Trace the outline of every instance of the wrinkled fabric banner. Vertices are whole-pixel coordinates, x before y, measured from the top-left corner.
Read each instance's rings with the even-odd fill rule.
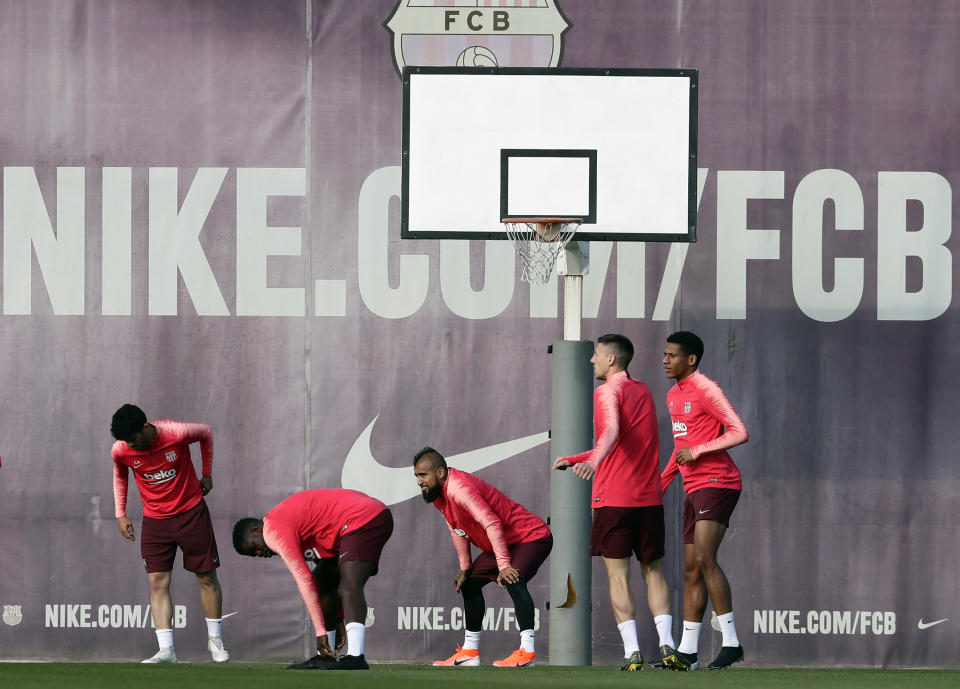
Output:
[[[750,431],[750,443],[733,451],[745,488],[720,551],[748,664],[956,667],[960,622],[954,571],[960,545],[952,420],[958,414],[958,313],[953,304],[953,186],[959,183],[956,72],[960,13],[954,3],[810,3],[793,0],[712,3],[629,1],[204,0],[200,1],[42,0],[0,6],[0,253],[0,420],[0,659],[133,660],[154,653],[147,583],[138,548],[116,532],[111,484],[109,417],[124,402],[138,403],[150,417],[209,423],[215,431],[214,488],[207,499],[220,545],[226,644],[235,660],[297,660],[310,651],[313,635],[292,578],[281,562],[241,558],[231,547],[232,524],[306,488],[355,486],[390,503],[397,526],[368,589],[367,657],[375,661],[423,662],[447,656],[463,638],[463,615],[453,582],[458,566],[443,519],[419,498],[410,462],[417,449],[430,444],[543,517],[549,516],[550,343],[562,337],[562,283],[533,288],[522,283],[509,242],[399,239],[402,66],[467,64],[493,56],[501,67],[699,68],[698,241],[694,244],[593,243],[584,290],[584,337],[620,331],[637,345],[630,373],[651,385],[660,413],[661,465],[673,447],[661,359],[665,337],[675,329],[695,330],[707,344],[701,370],[721,384]],[[208,661],[198,585],[178,560],[173,577],[176,648],[181,660]],[[515,614],[506,592],[487,587],[483,659],[505,656],[518,645]],[[617,663],[622,653],[601,564],[594,563],[593,654],[595,663]],[[682,615],[681,485],[665,493],[668,537],[665,563],[677,636]],[[658,644],[638,570],[633,575],[641,648],[651,654]],[[538,650],[550,657],[546,570],[530,584],[538,610]],[[490,104],[490,120],[537,114],[536,106]],[[699,652],[709,660],[720,648],[707,611]],[[131,487],[128,511],[139,530],[140,495]]]

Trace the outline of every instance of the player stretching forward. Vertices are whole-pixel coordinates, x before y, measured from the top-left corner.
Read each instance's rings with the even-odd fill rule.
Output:
[[[135,405],[125,404],[112,417],[111,432],[116,441],[113,446],[115,514],[121,535],[132,541],[136,540],[134,528],[126,513],[128,471],[132,469],[140,491],[143,513],[141,532],[141,553],[151,589],[151,609],[160,651],[143,663],[176,663],[172,625],[173,605],[170,594],[171,574],[178,546],[183,552],[183,568],[196,574],[201,588],[201,603],[205,614],[208,633],[208,649],[216,663],[227,662],[230,657],[221,640],[222,593],[216,570],[220,564],[211,518],[203,497],[212,490],[213,435],[209,425],[164,420],[148,423],[144,412]],[[199,441],[201,450],[202,478],[197,480],[188,445]]]
[[[687,495],[682,516],[685,557],[683,572],[685,581],[683,634],[676,658],[670,665],[679,670],[699,668],[698,649],[699,635],[708,595],[718,617],[722,634],[722,649],[708,669],[722,669],[745,658],[736,634],[730,585],[717,560],[717,552],[741,493],[741,474],[726,450],[748,441],[748,432],[718,384],[697,371],[703,352],[703,341],[692,332],[680,331],[668,336],[663,359],[667,377],[677,381],[666,396],[672,422],[675,450],[660,479],[664,493],[679,471]]]
[[[624,659],[620,669],[626,671],[643,670],[643,661],[637,637],[634,600],[629,587],[631,553],[636,554],[647,589],[648,604],[659,636],[661,662],[668,665],[675,657],[668,585],[661,570],[665,548],[665,531],[658,455],[659,441],[655,405],[647,384],[630,378],[627,368],[634,354],[633,344],[623,335],[609,334],[599,337],[591,362],[597,379],[605,382],[594,391],[594,426],[597,447],[574,456],[557,458],[553,468],[562,470],[572,466],[575,474],[585,480],[593,479],[592,495],[593,515],[590,552],[592,556],[602,556],[609,579],[611,604],[624,647]]]
[[[492,662],[496,667],[533,667],[536,657],[534,639],[535,606],[526,586],[552,550],[552,534],[544,521],[489,484],[469,473],[448,467],[443,456],[432,448],[426,447],[414,457],[414,471],[425,501],[433,503],[446,519],[459,560],[460,570],[454,581],[455,589],[462,594],[464,603],[465,641],[449,659],[434,661],[433,666],[476,666],[480,664],[479,643],[485,606],[482,588],[492,581],[505,588],[513,601],[521,634],[521,647],[506,658]],[[475,560],[471,560],[471,541],[482,551]]]
[[[367,614],[364,586],[368,578],[377,574],[381,553],[393,530],[393,517],[385,504],[359,491],[346,489],[315,489],[297,493],[278,504],[263,519],[243,518],[236,523],[233,532],[234,548],[242,555],[257,557],[280,555],[296,582],[315,629],[317,654],[307,660],[287,667],[296,670],[367,670],[369,666],[365,659],[365,622]],[[347,654],[338,661],[334,655],[346,642]],[[343,621],[338,620],[338,603],[343,612]],[[307,564],[308,559],[315,564],[312,574]],[[328,630],[327,622],[334,622],[334,630]]]

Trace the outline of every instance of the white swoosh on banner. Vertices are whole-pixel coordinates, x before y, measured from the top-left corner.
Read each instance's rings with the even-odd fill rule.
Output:
[[[384,466],[377,461],[370,448],[370,438],[379,414],[370,423],[359,436],[350,450],[344,462],[341,478],[342,487],[361,491],[380,500],[389,506],[420,495],[421,491],[413,474],[413,467],[397,468]],[[548,432],[543,432],[452,456],[446,458],[449,465],[468,472],[474,472],[507,459],[549,441]]]
[[[923,630],[932,627],[948,620],[950,618],[945,618],[938,620],[930,622],[924,622],[922,618],[918,622],[918,629]]]

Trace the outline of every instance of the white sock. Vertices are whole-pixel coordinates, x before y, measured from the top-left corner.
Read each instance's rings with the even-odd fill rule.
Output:
[[[662,646],[666,645],[675,648],[674,638],[672,632],[672,615],[659,615],[654,617],[654,621],[659,637],[659,645]]]
[[[531,653],[535,652],[535,635],[533,629],[521,631],[521,648],[526,652]]]
[[[364,655],[365,631],[365,624],[358,622],[352,622],[345,625],[347,636],[347,654],[353,656]]]
[[[222,620],[219,618],[215,619],[209,618],[205,618],[209,637],[214,638],[222,638]]]
[[[619,631],[624,645],[624,657],[627,658],[633,653],[640,650],[637,638],[635,620],[628,620],[617,625]]]
[[[167,648],[172,649],[174,645],[173,638],[173,628],[169,629],[156,629],[155,631],[159,647],[161,650]]]
[[[740,645],[735,627],[734,618],[734,614],[732,611],[723,615],[718,615],[718,619],[722,635],[722,646],[731,647],[736,647]]]
[[[462,646],[463,650],[472,650],[479,649],[479,644],[481,635],[481,631],[473,631],[465,630],[465,635],[464,642]]]
[[[693,622],[684,620],[683,625],[683,630],[680,645],[677,649],[679,653],[696,654],[698,649],[700,630],[703,623],[697,622]]]

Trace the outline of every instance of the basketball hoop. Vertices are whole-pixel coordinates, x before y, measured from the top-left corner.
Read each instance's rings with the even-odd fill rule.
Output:
[[[558,256],[582,224],[582,218],[502,218],[506,233],[514,246],[521,263],[521,281],[531,284],[545,284],[554,270]]]

